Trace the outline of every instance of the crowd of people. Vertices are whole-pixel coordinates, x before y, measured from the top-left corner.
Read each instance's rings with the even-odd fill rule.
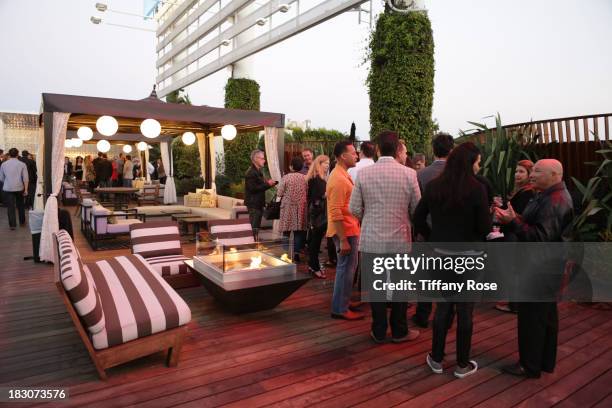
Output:
[[[76,180],[87,182],[90,193],[97,187],[132,187],[133,180],[143,176],[140,159],[129,154],[120,153],[119,155],[109,159],[107,154],[99,152],[94,160],[90,154],[84,157],[80,156],[76,156],[74,165],[69,157],[65,157],[64,172],[64,180],[72,180],[73,176]],[[161,159],[157,159],[154,163],[147,163],[146,170],[154,180],[159,180],[161,184],[165,184],[166,174]]]
[[[17,148],[11,148],[6,155],[0,148],[0,191],[2,192],[0,201],[7,209],[10,230],[15,230],[17,225],[17,216],[21,227],[26,225],[25,209],[33,209],[38,176],[35,157],[26,150],[21,151],[21,157]]]
[[[324,237],[328,237],[328,249],[336,253],[336,272],[331,304],[331,318],[350,320],[364,319],[360,303],[351,299],[360,255],[410,253],[412,241],[445,242],[485,242],[492,231],[503,231],[505,240],[523,242],[556,242],[562,240],[573,219],[572,201],[563,179],[563,166],[556,160],[520,161],[515,168],[515,188],[507,198],[495,197],[490,182],[480,174],[481,153],[475,144],[468,142],[455,146],[453,137],[443,132],[436,135],[432,144],[434,159],[427,167],[424,155],[408,155],[407,147],[394,132],[384,131],[376,139],[376,143],[362,142],[358,156],[352,141],[340,141],[333,150],[334,162],[326,155],[315,156],[310,148],[291,160],[290,172],[281,179],[276,194],[281,199],[280,230],[287,236],[293,233],[295,261],[300,262],[299,254],[307,245],[308,269],[317,278],[327,278],[319,259],[320,247]],[[503,369],[507,374],[539,379],[542,372],[552,372],[555,368],[558,326],[557,304],[552,301],[496,304],[498,310],[518,313],[519,362]],[[425,359],[433,373],[443,373],[447,333],[456,317],[456,377],[463,378],[476,372],[479,364],[471,358],[474,302],[437,302],[433,319],[432,347]],[[412,341],[420,335],[418,330],[409,328],[407,302],[370,302],[372,320],[370,336],[375,343]],[[245,199],[253,229],[259,229],[265,204],[265,192],[278,183],[263,176],[265,158],[262,150],[251,153],[252,166],[246,174]],[[428,328],[433,307],[432,303],[418,302],[411,320],[415,327]]]

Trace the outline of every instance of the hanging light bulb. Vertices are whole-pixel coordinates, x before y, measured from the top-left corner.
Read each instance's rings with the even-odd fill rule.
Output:
[[[86,141],[91,140],[93,136],[93,132],[92,129],[86,126],[81,126],[77,131],[78,138],[82,140],[82,141]]]
[[[143,151],[147,150],[148,146],[146,142],[145,142],[142,141],[137,144],[137,148],[139,151]]]
[[[96,127],[99,133],[105,136],[112,136],[117,132],[118,128],[118,122],[114,117],[105,115],[100,117],[96,122]]]
[[[128,154],[132,152],[132,146],[127,144],[125,145],[124,145],[122,149],[124,153]]]
[[[182,136],[182,142],[186,145],[191,145],[195,142],[196,138],[196,135],[192,132],[184,132]]]
[[[72,143],[72,139],[65,139],[65,143],[64,144],[65,148],[71,148],[73,147]]]
[[[232,140],[236,137],[237,131],[236,127],[233,125],[224,125],[221,130],[221,134],[224,140]]]
[[[141,123],[140,128],[141,132],[145,137],[150,138],[155,138],[159,136],[161,132],[161,125],[157,120],[153,119],[146,119]]]
[[[97,145],[97,150],[100,152],[105,153],[109,151],[111,147],[110,143],[106,140],[103,139],[98,141],[96,147]]]
[[[71,141],[72,147],[79,148],[83,145],[83,140],[79,138],[72,138]]]

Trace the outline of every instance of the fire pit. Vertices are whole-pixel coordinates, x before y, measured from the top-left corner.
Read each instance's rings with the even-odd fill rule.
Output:
[[[291,262],[293,243],[284,238],[274,241],[259,242],[251,244],[226,246],[213,242],[197,242],[197,254],[192,260],[184,261],[212,296],[229,310],[235,313],[246,313],[274,308],[309,280],[311,276],[296,271],[296,265]]]
[[[207,243],[198,243],[197,253],[193,261],[194,267],[198,272],[219,283],[228,282],[234,282],[280,276],[295,275],[296,267],[291,261],[291,246],[287,245],[288,240],[276,240],[249,244],[228,246],[213,242]]]

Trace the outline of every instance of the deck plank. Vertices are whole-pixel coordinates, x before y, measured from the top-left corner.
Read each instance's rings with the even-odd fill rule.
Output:
[[[583,307],[569,303],[560,305],[560,327],[558,365],[555,373],[536,380],[525,380],[501,374],[498,367],[517,358],[515,316],[496,312],[487,304],[476,307],[472,353],[481,368],[477,374],[464,380],[457,380],[452,377],[455,331],[449,332],[445,375],[432,375],[423,361],[431,346],[431,329],[425,329],[416,341],[400,344],[374,345],[369,338],[369,318],[359,322],[336,321],[328,318],[334,274],[325,281],[311,281],[274,310],[242,315],[227,314],[201,287],[178,290],[192,310],[192,320],[178,367],[169,369],[163,364],[164,356],[160,353],[108,370],[109,380],[100,381],[53,284],[52,267],[23,260],[32,251],[28,228],[8,231],[5,209],[0,208],[0,228],[6,238],[0,241],[1,270],[0,275],[0,385],[55,385],[69,387],[70,399],[63,403],[52,403],[47,406],[120,406],[133,405],[151,407],[182,406],[261,406],[296,407],[305,406],[330,407],[359,406],[380,408],[393,405],[457,407],[556,406],[562,407],[611,406],[612,313]],[[73,219],[76,244],[86,262],[127,254],[129,250],[92,251],[79,230],[77,220]],[[186,255],[194,255],[195,245],[185,245]]]

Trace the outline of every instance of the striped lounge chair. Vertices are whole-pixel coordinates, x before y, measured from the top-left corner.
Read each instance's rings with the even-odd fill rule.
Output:
[[[140,255],[120,256],[91,263],[83,263],[67,231],[61,230],[53,237],[55,282],[80,336],[93,361],[100,378],[106,380],[106,369],[143,356],[167,350],[167,365],[173,366],[177,365],[181,346],[187,330],[186,325],[191,319],[191,312],[184,301],[148,264]]]
[[[238,245],[251,244],[255,242],[253,231],[249,219],[238,218],[240,219],[222,220],[212,220],[208,221],[208,227],[211,237],[224,245]]]
[[[176,222],[164,221],[155,221],[141,224],[134,224],[130,225],[130,233],[132,253],[141,255],[156,272],[168,282],[174,288],[179,288],[199,285],[199,283],[188,269],[184,262],[190,258],[183,256],[178,225]]]

